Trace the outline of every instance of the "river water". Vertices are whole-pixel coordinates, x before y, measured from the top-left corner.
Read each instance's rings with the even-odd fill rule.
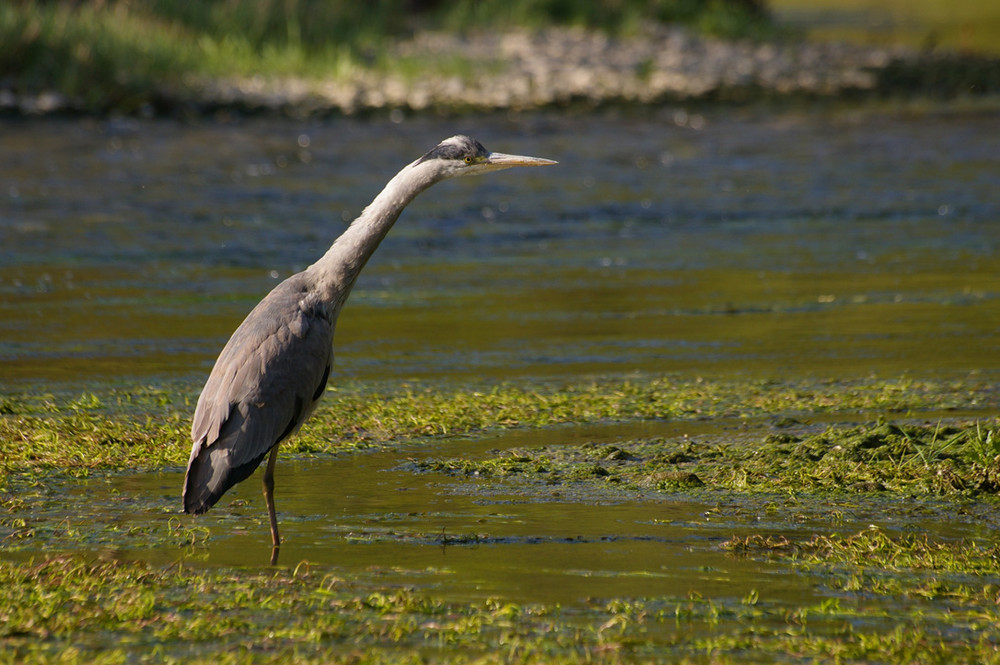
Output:
[[[316,259],[397,169],[452,133],[472,133],[490,149],[556,159],[558,166],[446,182],[424,193],[404,214],[362,276],[339,322],[333,383],[392,386],[402,381],[451,388],[507,382],[530,384],[638,374],[798,381],[904,377],[995,382],[1000,371],[1000,136],[996,115],[822,111],[771,113],[726,109],[703,113],[666,109],[653,112],[380,121],[259,119],[181,123],[164,120],[5,120],[0,133],[0,390],[19,393],[158,384],[194,395],[230,332],[271,286]],[[825,593],[791,569],[726,557],[717,545],[737,532],[817,532],[832,529],[826,507],[791,523],[783,510],[723,499],[583,497],[428,473],[414,474],[408,458],[482,455],[497,449],[727,431],[726,423],[604,424],[441,441],[342,458],[282,459],[277,480],[285,566],[306,559],[348,577],[417,586],[453,597],[502,596],[524,602],[578,603],[593,597],[702,594],[739,598],[765,588],[771,602],[804,603]],[[242,484],[205,518],[177,522],[181,469],[152,474],[97,476],[52,487],[33,515],[38,535],[26,551],[78,549],[166,564],[181,556],[193,564],[266,566],[269,540],[256,481]],[[899,514],[867,499],[834,525],[846,532],[873,524],[990,539],[998,525],[938,517],[923,525],[899,525]],[[192,547],[179,549],[169,536],[179,524],[192,528]]]
[[[338,325],[334,382],[476,382],[561,380],[642,372],[789,378],[995,374],[1000,365],[997,248],[1000,235],[1000,136],[995,115],[897,114],[821,111],[764,115],[728,109],[699,114],[668,109],[653,113],[406,120],[400,123],[343,119],[321,122],[268,119],[185,123],[162,120],[6,120],[0,127],[0,381],[3,390],[76,389],[91,384],[171,384],[196,390],[231,331],[262,296],[281,279],[311,263],[400,167],[452,133],[470,133],[491,149],[556,158],[559,166],[446,182],[423,194],[403,215],[363,275]]]

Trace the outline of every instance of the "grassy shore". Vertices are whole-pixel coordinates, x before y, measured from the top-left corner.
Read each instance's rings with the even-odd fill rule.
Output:
[[[414,64],[390,57],[388,45],[419,30],[474,31],[564,24],[626,35],[649,21],[684,24],[705,33],[733,37],[766,33],[771,27],[760,0],[670,1],[639,0],[592,2],[497,0],[455,2],[323,2],[316,0],[235,0],[223,3],[196,3],[173,0],[53,2],[27,1],[0,4],[0,71],[4,72],[3,86],[20,95],[54,90],[92,111],[128,111],[157,102],[165,91],[183,88],[196,79],[230,76],[289,77],[339,79],[359,69],[406,73]]]

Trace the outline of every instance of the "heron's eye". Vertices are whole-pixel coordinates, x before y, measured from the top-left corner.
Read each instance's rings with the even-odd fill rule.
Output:
[[[465,156],[464,161],[467,165],[471,165],[473,162],[473,157],[471,156]]]

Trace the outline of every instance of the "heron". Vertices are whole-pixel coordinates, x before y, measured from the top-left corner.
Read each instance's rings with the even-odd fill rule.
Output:
[[[358,276],[405,207],[420,193],[440,181],[458,176],[475,175],[517,167],[556,164],[553,160],[488,151],[474,138],[461,135],[449,137],[398,172],[316,263],[282,281],[249,313],[224,346],[202,390],[193,416],[191,436],[193,442],[182,494],[185,513],[204,514],[233,486],[249,477],[267,457],[262,481],[272,540],[272,564],[276,562],[280,541],[274,501],[274,474],[279,444],[294,434],[309,419],[323,395],[332,369],[335,324]]]

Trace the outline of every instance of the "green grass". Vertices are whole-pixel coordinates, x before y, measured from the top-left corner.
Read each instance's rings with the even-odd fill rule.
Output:
[[[545,446],[527,450],[504,451],[495,456],[481,459],[425,459],[418,464],[425,470],[469,475],[479,478],[516,478],[524,482],[563,486],[573,484],[595,485],[622,493],[649,491],[663,492],[720,491],[747,493],[846,492],[853,494],[887,492],[915,495],[994,496],[1000,494],[1000,422],[937,426],[895,425],[881,422],[860,426],[833,426],[813,435],[806,426],[777,428],[760,438],[746,434],[690,440],[685,437],[627,441],[617,445]]]
[[[595,598],[569,609],[553,604],[516,604],[500,598],[461,600],[381,582],[379,575],[347,580],[339,569],[301,563],[285,568],[240,569],[190,568],[183,562],[190,547],[204,547],[209,534],[175,519],[151,525],[95,521],[86,534],[73,523],[32,518],[34,508],[59,497],[60,487],[79,474],[181,466],[188,453],[187,431],[194,395],[186,391],[145,388],[82,393],[78,395],[8,394],[0,398],[0,531],[7,556],[0,557],[0,663],[280,663],[667,663],[824,662],[999,663],[998,545],[871,528],[844,535],[829,532],[781,536],[751,532],[719,544],[728,557],[794,569],[821,598],[795,603],[764,587],[741,596],[703,594],[694,580],[688,592],[659,597]],[[325,405],[288,447],[294,453],[330,452],[506,428],[664,419],[676,424],[714,422],[713,435],[520,449],[484,459],[431,460],[426,467],[539,489],[602,488],[628,496],[675,492],[703,498],[762,495],[793,522],[812,507],[817,521],[836,528],[838,492],[863,505],[874,495],[892,497],[902,515],[914,497],[944,497],[953,510],[992,511],[1000,462],[1000,422],[950,420],[945,424],[807,425],[808,416],[852,421],[871,413],[904,418],[918,412],[993,403],[991,387],[967,383],[877,381],[786,385],[756,381],[683,381],[650,377],[555,386],[503,387],[487,390],[330,391]],[[40,554],[49,546],[109,552],[138,547],[176,548],[178,562],[167,566],[73,555],[26,558],[21,541]]]
[[[583,2],[576,0],[509,0],[505,2],[463,0],[452,3],[431,3],[439,6],[438,20],[448,29],[461,30],[471,27],[542,27],[553,24],[570,25],[619,33],[626,33],[640,29],[645,22],[678,23],[693,26],[706,33],[732,37],[745,36],[768,25],[766,3],[762,0],[609,0],[594,2]]]
[[[759,418],[777,414],[844,413],[854,417],[858,411],[878,414],[974,407],[976,403],[989,401],[991,386],[923,381],[878,381],[843,383],[777,384],[764,381],[711,382],[648,377],[529,388],[505,384],[483,391],[402,388],[384,391],[352,389],[329,390],[312,420],[282,448],[285,453],[329,453],[421,437],[474,433],[494,429],[648,419]],[[196,394],[151,388],[65,396],[9,394],[0,396],[0,444],[6,452],[0,463],[0,475],[34,469],[54,469],[79,475],[95,470],[152,469],[185,464],[191,443],[188,435]],[[809,440],[799,448],[822,445]]]
[[[55,89],[92,111],[134,110],[144,105],[160,103],[168,91],[176,92],[205,77],[239,76],[341,78],[363,69],[406,73],[406,61],[392,56],[388,45],[424,28],[458,31],[554,25],[574,25],[615,32],[627,32],[649,21],[680,22],[717,35],[736,36],[760,33],[769,23],[757,0],[605,0],[601,2],[503,0],[465,0],[457,3],[380,1],[360,3],[343,0],[231,0],[227,2],[189,2],[181,0],[50,2],[24,0],[0,4],[0,66],[6,85],[23,94]],[[442,63],[431,60],[423,65],[437,68]],[[463,68],[449,61],[448,72]]]

